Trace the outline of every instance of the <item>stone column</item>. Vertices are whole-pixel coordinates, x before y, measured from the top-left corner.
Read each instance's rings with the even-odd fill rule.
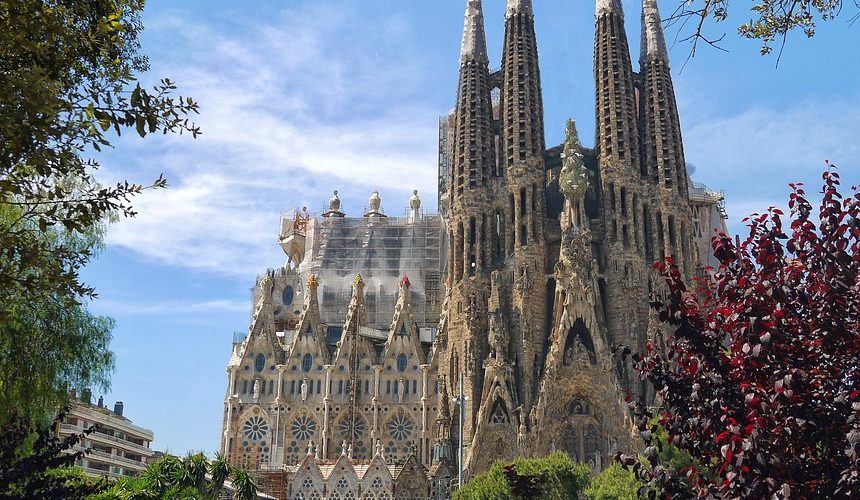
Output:
[[[319,456],[323,459],[327,458],[328,453],[329,433],[329,413],[331,401],[330,394],[330,385],[332,372],[334,368],[334,365],[325,365],[326,374],[323,395],[324,393],[324,413],[322,435],[322,450]]]
[[[284,373],[286,369],[286,365],[277,365],[276,367],[278,371],[278,378],[276,398],[275,399],[276,403],[280,403],[282,400],[282,394]]]

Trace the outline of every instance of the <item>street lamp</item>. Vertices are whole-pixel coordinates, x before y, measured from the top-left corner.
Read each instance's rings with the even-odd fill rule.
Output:
[[[459,396],[452,398],[452,402],[456,405],[459,411],[459,428],[458,451],[458,489],[462,488],[463,483],[464,461],[464,431],[465,421],[466,403],[470,398],[464,394],[464,375],[460,373]]]

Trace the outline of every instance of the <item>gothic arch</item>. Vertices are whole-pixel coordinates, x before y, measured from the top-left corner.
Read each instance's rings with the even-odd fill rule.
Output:
[[[591,333],[584,320],[580,316],[574,323],[568,331],[564,346],[564,365],[569,367],[573,362],[573,358],[577,351],[577,342],[583,346],[588,356],[589,362],[594,366],[597,362],[593,339]]]
[[[497,398],[493,405],[489,415],[489,419],[488,423],[493,424],[499,424],[506,425],[511,422],[509,411],[505,403],[501,398]]]

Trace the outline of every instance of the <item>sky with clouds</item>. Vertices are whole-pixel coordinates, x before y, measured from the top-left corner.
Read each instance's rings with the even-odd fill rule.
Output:
[[[139,216],[112,226],[106,251],[84,274],[101,294],[91,310],[118,319],[113,348],[117,354],[117,368],[107,402],[124,401],[127,415],[156,434],[154,448],[181,454],[189,450],[216,451],[219,446],[227,361],[233,334],[247,330],[251,309],[250,290],[257,274],[285,262],[276,240],[280,212],[303,206],[317,212],[337,188],[347,213],[360,214],[372,190],[379,190],[388,213],[404,210],[412,190],[418,188],[429,211],[435,208],[438,119],[454,105],[464,0],[258,0],[250,3],[221,0],[149,0],[144,15],[143,51],[150,56],[151,71],[140,78],[147,83],[166,76],[177,82],[181,93],[199,100],[202,137],[149,137],[144,140],[124,136],[101,158],[103,182],[125,179],[146,183],[164,172],[171,188],[144,194],[136,200]],[[843,18],[821,27],[813,40],[793,35],[777,68],[775,57],[760,57],[757,43],[739,39],[730,28],[749,15],[738,10],[726,24],[711,27],[716,34],[728,32],[723,51],[702,47],[693,59],[676,26],[666,29],[688,160],[695,168],[694,179],[726,192],[730,229],[742,232],[744,216],[786,202],[789,181],[801,181],[816,187],[826,159],[840,166],[846,183],[860,183],[860,69],[856,54],[860,33]],[[539,0],[535,2],[549,146],[562,141],[565,119],[575,117],[585,146],[593,145],[593,3],[583,0]],[[500,67],[504,8],[503,0],[484,0],[491,66]],[[623,0],[633,60],[638,61],[640,2]],[[659,0],[666,17],[675,0]]]

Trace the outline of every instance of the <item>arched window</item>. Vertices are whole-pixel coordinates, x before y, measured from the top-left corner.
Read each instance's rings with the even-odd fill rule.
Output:
[[[404,372],[406,369],[408,360],[406,355],[401,353],[398,357],[397,360],[397,368],[399,372]]]
[[[262,354],[258,354],[255,360],[255,368],[257,372],[261,372],[264,370],[265,366],[265,356]]]
[[[302,368],[305,373],[307,373],[311,371],[312,366],[313,362],[313,358],[311,354],[305,354],[302,361]]]
[[[284,289],[282,295],[282,300],[284,304],[288,306],[292,304],[295,295],[293,287],[291,285],[287,285]]]

